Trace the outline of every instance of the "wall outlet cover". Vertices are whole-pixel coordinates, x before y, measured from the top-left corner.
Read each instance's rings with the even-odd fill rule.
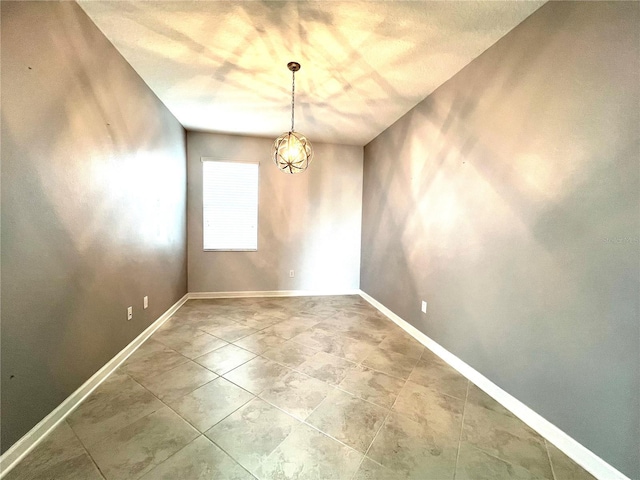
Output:
[[[421,311],[424,313],[428,312],[427,311],[427,303],[426,301],[422,301],[421,307]]]

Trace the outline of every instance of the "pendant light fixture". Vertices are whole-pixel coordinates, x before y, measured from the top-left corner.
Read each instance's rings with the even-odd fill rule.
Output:
[[[292,91],[291,114],[291,130],[280,135],[275,141],[274,145],[273,158],[275,163],[281,171],[291,174],[300,173],[305,171],[313,159],[313,151],[312,146],[308,139],[303,135],[294,131],[295,82],[295,72],[299,71],[301,67],[299,63],[295,62],[289,62],[287,66],[292,73]]]

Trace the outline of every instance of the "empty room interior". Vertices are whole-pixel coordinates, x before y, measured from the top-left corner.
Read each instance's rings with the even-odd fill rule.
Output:
[[[635,1],[102,1],[1,1],[1,180],[0,479],[152,479],[369,480],[640,479],[640,3]]]

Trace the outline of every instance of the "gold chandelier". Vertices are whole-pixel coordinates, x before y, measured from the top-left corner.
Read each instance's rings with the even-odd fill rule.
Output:
[[[299,173],[303,172],[307,169],[313,158],[313,150],[310,141],[303,135],[294,131],[295,82],[295,72],[299,71],[301,67],[299,63],[295,62],[290,62],[286,65],[292,73],[292,91],[291,114],[291,130],[280,135],[275,141],[274,145],[273,158],[275,163],[281,171],[291,174]]]

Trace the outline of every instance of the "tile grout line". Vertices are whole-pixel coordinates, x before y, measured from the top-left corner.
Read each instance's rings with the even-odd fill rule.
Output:
[[[258,469],[262,465],[263,461],[268,459],[277,449],[291,434],[294,430],[304,423],[283,410],[279,407],[273,404],[266,400],[256,396],[255,398],[266,403],[271,406],[297,421],[299,425],[292,426],[291,430],[287,436],[275,446],[267,456],[259,464]]]
[[[546,451],[550,466],[553,480],[557,480],[554,467],[551,458],[547,440],[544,437],[543,439],[545,447],[545,451]]]
[[[161,462],[156,464],[150,469],[148,473],[164,462],[168,460],[201,436],[214,443],[212,440],[207,437],[205,432],[200,431],[198,428],[185,418],[173,408],[144,386],[126,372],[121,372],[127,376],[134,382],[147,391],[151,395],[159,401],[162,405],[170,410],[186,423],[194,429],[198,434],[195,438],[179,449]],[[251,401],[258,397],[249,391],[225,378],[228,381],[239,388],[251,394],[254,397],[244,403],[210,427],[206,430],[210,430],[214,426],[221,422]],[[125,426],[101,438],[95,442],[97,444],[125,428],[159,411],[159,409],[145,415]],[[105,478],[101,470],[82,441],[77,435],[71,426],[69,425],[74,434],[98,469],[99,473]],[[219,376],[194,389],[194,391],[223,377]],[[222,450],[228,455],[246,471],[253,476],[253,474],[247,470],[233,457],[216,444]],[[187,396],[190,392],[182,396]]]
[[[411,371],[405,380],[403,385],[398,392],[395,399],[393,403],[389,409],[384,419],[373,438],[368,447],[357,469],[351,479],[352,480],[356,477],[355,476],[360,469],[366,458],[369,458],[368,454],[370,450],[378,436],[380,432],[386,423],[393,410],[393,406],[394,407],[400,394],[405,387],[411,374],[412,374],[423,355],[425,350],[423,350],[420,355],[417,359]],[[388,468],[378,462],[375,462],[385,468]]]
[[[366,361],[368,355],[362,360],[359,362],[355,362],[347,359],[319,349],[316,353],[321,352],[331,355],[337,358],[342,359],[354,363],[354,367],[362,367],[375,372],[380,373],[392,378],[403,381],[407,380],[407,378],[396,376],[367,365],[363,365],[362,362]],[[299,343],[292,339],[289,339],[298,345],[306,348],[310,348],[315,349],[315,347],[311,347],[305,344]],[[422,353],[417,359],[416,364],[412,367],[411,374],[419,361],[422,357]],[[380,348],[377,346],[372,347],[372,351],[378,348]],[[405,355],[398,352],[394,352],[403,355]],[[412,357],[406,357],[410,359]],[[274,360],[277,363],[281,363]],[[287,368],[293,368],[292,366]],[[288,366],[283,364],[281,365]]]
[[[366,399],[355,393],[351,392],[340,386],[346,377],[342,378],[339,384],[333,384],[321,379],[319,379],[299,370],[298,371],[298,367],[293,367],[280,362],[276,360],[271,359],[260,354],[259,356],[265,359],[273,362],[284,367],[292,370],[324,383],[335,389],[350,395],[371,405],[387,410],[391,407],[384,406],[371,401],[371,400]],[[404,381],[405,380],[397,377],[393,377],[383,372],[378,371],[373,369],[369,369],[368,367],[363,367],[390,377],[391,378]],[[352,369],[353,369],[359,366],[357,363]],[[335,357],[341,359],[343,357]]]
[[[192,444],[194,442],[204,434],[199,433],[201,434],[197,436],[175,452],[170,455],[165,459],[161,462],[156,464],[148,471],[143,475],[141,476],[144,476],[151,472],[156,468],[164,463],[176,455],[185,448]],[[141,478],[139,475],[138,479]]]
[[[168,408],[178,416],[184,421],[198,432],[201,433],[199,429],[195,427],[195,426],[181,415],[173,408],[144,386],[132,378],[132,380],[139,384],[143,388],[158,400],[163,406]],[[209,384],[221,377],[219,376],[200,386],[202,387]],[[145,418],[159,410],[155,410],[155,411],[148,414],[140,418]],[[139,419],[129,425],[136,422],[141,419]],[[121,428],[117,431],[122,430]]]
[[[526,470],[531,473],[527,468],[523,466],[504,459],[489,451],[487,451],[480,447],[480,446],[469,443],[468,447],[473,449],[487,456],[495,459],[501,462],[510,466],[518,468],[522,468]],[[544,479],[547,480],[553,480],[551,479]],[[536,477],[537,479],[542,477]],[[555,476],[554,479],[555,480]]]
[[[146,418],[159,410],[157,409],[142,416],[138,418],[132,422],[124,426],[119,428],[112,432],[96,440],[93,444],[96,445],[101,442],[107,438],[120,431],[137,422],[142,419]],[[141,384],[127,373],[123,371],[122,373],[139,386],[145,390],[163,405],[169,407],[152,392],[148,390],[145,386]],[[77,435],[71,424],[65,419],[67,423],[73,431],[76,436],[88,453],[88,447],[84,443]]]
[[[85,452],[92,462],[96,468],[101,477],[106,480],[106,478],[102,471],[84,443],[78,436],[72,426],[68,423],[67,419],[65,419],[64,422],[71,430],[76,439],[77,439]]]
[[[460,453],[462,437],[464,426],[464,422],[469,391],[471,382],[467,379],[467,386],[465,395],[465,399],[463,405],[463,409],[461,421],[459,439],[454,470],[454,480],[457,475],[457,470]]]
[[[259,393],[256,397],[272,406],[277,409],[281,411],[285,414],[290,416],[299,422],[328,437],[334,440],[352,450],[358,451],[347,445],[323,431],[313,425],[309,424],[306,420],[311,416],[324,401],[326,398],[321,401],[305,419],[301,421],[298,418],[294,417],[276,405],[273,404],[269,401],[259,396]],[[263,358],[278,364],[293,371],[322,382],[339,391],[341,391],[355,398],[357,398],[379,408],[382,408],[378,405],[365,399],[360,398],[359,396],[345,390],[339,387],[339,383],[338,385],[329,384],[329,382],[324,381],[311,376],[297,369],[300,366],[293,367],[286,365],[275,360],[272,360],[262,355],[264,351],[257,355]],[[404,382],[399,392],[405,387],[407,383],[409,378],[415,369],[423,355],[425,350],[423,349],[420,355],[416,360],[409,375],[405,378],[396,377],[385,372],[382,372],[374,368],[363,366],[362,364],[366,359],[370,355],[368,355],[359,362],[353,362],[355,367],[361,366],[378,373],[389,376],[390,378],[394,378],[400,380]],[[365,453],[362,457],[361,461],[358,467],[354,472],[354,476],[356,475],[370,449],[389,416],[393,412],[391,410],[397,401],[399,394],[398,392],[391,408],[382,407],[386,409],[387,413],[383,421],[378,429]],[[294,335],[294,337],[287,339],[283,343],[290,341],[302,347],[314,350],[316,349],[293,340],[297,335]],[[383,342],[388,335],[385,335],[381,341],[376,345],[370,346],[372,347],[372,351],[378,348],[379,344]],[[335,357],[349,361],[351,361],[329,352],[323,352]],[[270,328],[281,322],[276,322],[276,323],[262,329],[260,331]],[[308,331],[313,328],[313,325],[312,325],[303,332]],[[282,442],[277,445],[271,453],[277,449]],[[384,467],[384,466],[373,460],[376,463]],[[219,424],[221,422],[225,419],[218,421]],[[321,349],[317,350],[319,351],[324,351]],[[270,347],[268,350],[275,347]],[[258,333],[257,331],[253,334]],[[317,351],[315,353],[319,353]]]
[[[205,386],[221,377],[219,374],[201,365],[194,361],[191,361],[199,366],[216,375],[216,377],[211,379],[187,392],[182,395],[175,400],[177,400],[183,397],[192,393],[196,390]],[[139,381],[134,378],[130,376],[130,378],[144,388],[156,398],[161,402],[167,406],[170,406],[153,392]],[[183,363],[171,369],[163,373],[166,373],[186,364],[187,363]],[[159,375],[154,376],[149,378],[154,378]]]
[[[106,436],[102,437],[93,444],[95,446],[124,429],[137,422],[148,417],[153,414],[157,412],[159,409],[148,413],[142,416],[134,421],[123,427],[119,428]],[[89,449],[80,438],[76,436],[91,458],[91,459],[96,465],[101,475],[106,479],[106,477],[89,451]],[[141,387],[146,389],[144,386],[140,385]],[[154,393],[148,392],[152,395]],[[158,398],[153,395],[156,399]],[[161,403],[161,400],[158,399]],[[163,405],[167,406],[164,403]],[[73,429],[74,428],[69,425]],[[134,379],[131,380],[135,381]],[[75,430],[74,433],[75,435]]]
[[[219,376],[202,385],[194,390],[194,391],[219,379],[222,378],[227,381],[250,394],[254,397],[241,405],[230,413],[221,419],[213,425],[206,430],[208,430],[212,428],[219,423],[234,413],[255,398],[259,398],[258,397],[244,388],[232,382],[224,377],[220,375]],[[166,403],[143,385],[136,381],[135,379],[131,378],[134,382],[138,383],[141,387],[148,391],[153,396],[166,407],[168,408],[199,433],[201,435],[206,436],[205,432],[201,431],[187,419],[182,416],[182,415],[169,405]],[[140,418],[145,418],[159,410],[154,411]],[[182,398],[190,393],[188,393],[179,398]]]
[[[326,397],[307,415],[304,420],[301,420],[297,418],[289,413],[285,411],[276,405],[272,403],[267,399],[263,398],[260,396],[264,391],[264,390],[254,397],[258,398],[262,401],[263,401],[277,409],[281,411],[292,418],[305,425],[320,433],[321,434],[326,436],[346,447],[359,453],[362,453],[357,450],[341,441],[337,439],[325,432],[324,432],[315,426],[311,424],[306,421],[319,407],[324,401]],[[296,369],[298,367],[291,367],[287,365],[282,364],[274,360],[272,360],[262,355],[264,351],[261,353],[256,355],[258,356],[269,361],[271,361],[288,369],[294,371],[307,377],[321,382],[339,391],[342,391],[347,394],[355,398],[356,398],[360,399],[358,396],[346,391],[341,389],[336,385],[331,384],[328,382],[318,379]],[[391,410],[368,401],[364,399],[361,399],[367,403],[372,405],[378,408],[385,408],[386,411],[387,409],[387,414],[386,414],[384,419],[380,426],[376,432],[373,439],[362,458],[360,463],[358,467],[359,468],[355,470],[354,475],[356,474],[366,455],[375,438],[384,424],[384,423],[388,417],[391,411]],[[299,343],[294,340],[290,339],[285,339],[285,342],[291,340],[298,345],[299,345],[306,348],[310,348],[315,351],[315,348]],[[421,353],[421,355],[417,358],[415,363],[412,368],[412,371],[419,362],[424,352],[424,349]],[[332,354],[328,352],[323,352],[340,359],[347,360],[342,357],[337,356]],[[286,438],[275,447],[269,455],[278,448],[278,446],[286,440]],[[360,363],[352,362],[350,363],[354,363],[354,367],[360,366],[362,361],[364,361],[364,358]],[[404,380],[406,386],[406,383],[408,379],[408,376],[407,379],[401,379],[399,378],[397,379]],[[372,346],[372,350],[376,348],[377,348],[377,344],[376,346]],[[224,420],[225,419],[221,419],[216,425]],[[314,353],[314,354],[319,352],[324,350],[319,350]],[[388,375],[389,377],[393,378],[397,378],[390,375]],[[305,330],[306,331],[314,327],[310,326],[309,329]],[[386,375],[384,372],[378,372]],[[244,363],[246,363],[251,360],[254,360],[252,359],[251,359]],[[376,371],[378,371],[374,369],[370,370]],[[266,328],[270,328],[270,326],[268,327],[264,327]],[[269,348],[273,348],[275,347],[271,347]],[[397,400],[397,396],[396,394],[396,398]],[[243,406],[247,404],[245,402],[245,404]],[[237,368],[240,366],[236,367]],[[236,411],[232,412],[233,413]]]
[[[307,426],[321,434],[360,454],[364,456],[364,454],[340,440],[334,437],[328,433],[321,430],[317,427],[311,424],[306,421],[313,413],[324,400],[315,408],[304,420],[300,420],[300,419],[287,412],[280,407],[272,403],[268,400],[260,397],[255,397],[257,398],[299,422],[299,424],[292,428],[292,431],[296,428],[298,428],[303,425]],[[292,433],[291,431],[269,454],[267,458],[271,456],[271,455],[288,437]],[[353,474],[357,473],[357,469]]]
[[[257,479],[257,477],[243,465],[233,456],[228,452],[220,445],[206,435],[206,434],[202,433],[201,436],[202,436],[213,444],[223,452],[252,477],[252,478]],[[225,419],[218,421],[219,424],[221,422]],[[250,402],[246,402],[243,406],[248,403]],[[212,429],[215,425],[211,427]],[[253,401],[253,399],[249,401]]]
[[[214,371],[203,365],[201,365],[205,368],[206,368],[216,374],[220,377],[222,377],[231,382],[232,381],[223,376],[226,375],[250,362],[259,356],[254,354],[255,356],[237,365],[221,374],[218,373]],[[235,385],[238,385],[233,382]]]
[[[150,379],[171,371],[190,362],[214,373],[217,377],[212,379],[182,395],[179,398],[183,397],[202,387],[222,378],[226,381],[249,393],[253,397],[235,409],[206,430],[207,431],[214,427],[257,398],[263,401],[299,422],[299,424],[303,424],[323,435],[335,441],[351,450],[361,453],[360,451],[346,444],[307,422],[307,420],[317,410],[327,397],[324,398],[302,421],[286,412],[277,406],[266,400],[256,395],[226,378],[225,375],[258,357],[271,361],[277,364],[280,363],[261,355],[265,352],[257,354],[245,348],[234,343],[250,336],[259,334],[272,327],[289,319],[285,318],[260,328],[249,327],[248,325],[227,317],[221,312],[219,316],[227,318],[233,323],[228,326],[237,326],[251,328],[256,331],[240,337],[232,341],[219,337],[198,327],[194,327],[194,331],[203,333],[224,341],[225,344],[201,355],[196,358],[206,355],[229,345],[233,345],[256,355],[252,358],[247,360],[221,375],[205,366],[200,364],[196,360],[185,355],[160,340],[155,340],[169,350],[176,353],[186,360],[182,363],[163,372],[151,376]],[[424,348],[416,360],[407,378],[400,378],[367,366],[361,365],[371,353],[378,349],[380,344],[390,335],[393,335],[394,331],[382,336],[382,340],[375,345],[370,345],[371,351],[359,362],[354,362],[329,352],[323,352],[336,358],[352,363],[353,365],[350,369],[361,367],[387,376],[404,382],[403,385],[395,396],[394,402],[390,408],[383,407],[348,391],[340,387],[339,383],[336,385],[314,377],[296,369],[283,364],[279,364],[283,367],[296,372],[314,380],[319,381],[333,389],[344,393],[352,397],[360,400],[377,408],[385,408],[386,414],[364,454],[357,468],[353,474],[356,475],[376,439],[392,412],[392,410],[396,403],[400,393],[406,386],[411,375],[425,352]],[[245,468],[230,454],[208,437],[185,418],[146,387],[124,370],[121,372],[146,391],[152,396],[157,399],[162,406],[158,409],[143,416],[128,425],[118,429],[112,433],[100,438],[96,443],[101,442],[123,429],[134,423],[146,418],[160,410],[164,406],[174,413],[188,425],[189,425],[199,434],[192,440],[162,461],[152,466],[149,471],[151,471],[171,458],[201,436],[205,437],[209,441],[213,443],[219,448],[244,470],[252,476],[254,475]],[[73,428],[69,425],[72,429],[74,435],[80,442],[84,450],[89,456],[96,467],[100,475],[105,478],[100,469],[84,444],[79,438]],[[274,333],[268,333],[283,339],[283,343],[290,341],[305,348],[315,350],[315,349],[291,339],[287,339]],[[357,314],[357,316],[341,319],[342,322],[350,322],[364,318],[369,318],[364,314]],[[306,312],[310,315],[316,316],[335,315],[330,313],[322,313]],[[184,325],[189,325],[187,316],[185,320],[180,320],[181,324],[184,321]],[[358,339],[344,336],[356,342],[362,342]],[[305,331],[312,329],[317,323],[309,326]],[[370,459],[373,462],[385,468],[382,464]],[[338,306],[334,309],[338,311],[343,308]],[[275,451],[282,442],[273,450]],[[340,381],[340,383],[344,380],[344,376]],[[147,343],[147,339],[142,343]],[[258,303],[257,308],[261,307]],[[274,347],[269,347],[267,350]],[[177,311],[172,317],[176,315]]]

